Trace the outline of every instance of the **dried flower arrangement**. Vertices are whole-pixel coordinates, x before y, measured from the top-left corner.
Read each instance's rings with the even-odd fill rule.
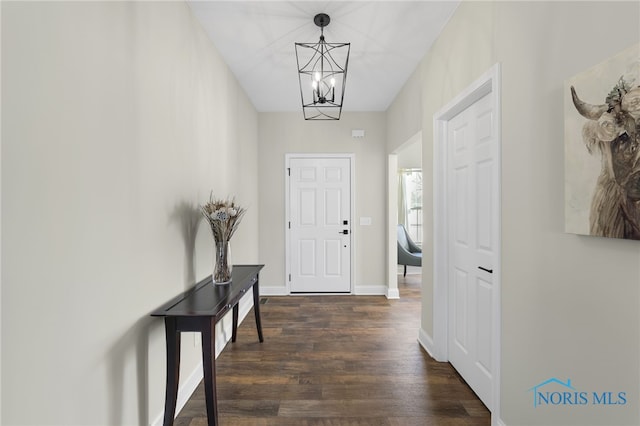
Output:
[[[214,199],[211,192],[209,202],[199,207],[202,213],[210,225],[215,242],[228,242],[236,231],[239,224],[246,211],[246,209],[237,205],[234,198],[225,200],[219,199]]]

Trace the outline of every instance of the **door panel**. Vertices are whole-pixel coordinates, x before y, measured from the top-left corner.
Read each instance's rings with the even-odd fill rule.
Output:
[[[289,163],[289,203],[290,209],[289,213],[290,280],[290,292],[351,292],[351,230],[350,226],[351,186],[351,160],[347,158],[290,158]]]
[[[299,248],[298,250],[300,254],[299,257],[300,259],[298,273],[299,276],[307,276],[314,277],[316,274],[316,261],[315,250],[316,244],[315,240],[307,239],[299,239]]]
[[[457,316],[455,323],[455,329],[454,341],[456,342],[458,349],[464,353],[468,353],[468,322],[466,317],[468,313],[468,278],[467,272],[456,268],[454,278],[455,282],[454,289],[454,299],[455,309]]]
[[[316,202],[315,204],[316,196],[316,190],[312,188],[301,188],[299,191],[299,203],[298,210],[300,213],[299,218],[299,222],[301,226],[316,226],[317,222],[316,217]]]
[[[477,309],[477,339],[478,343],[476,347],[477,355],[477,361],[480,367],[484,369],[485,374],[490,375],[492,370],[491,365],[491,344],[492,306],[492,286],[488,281],[478,278]]]
[[[467,213],[468,211],[468,205],[467,182],[469,180],[467,167],[462,167],[455,170],[454,185],[455,209],[453,213],[455,217],[453,222],[455,226],[454,240],[456,244],[465,248],[469,246]]]
[[[486,161],[477,164],[476,173],[476,212],[475,219],[476,239],[477,249],[492,252],[493,247],[492,238],[491,226],[486,226],[486,224],[491,224],[491,218],[494,213],[493,208],[494,203],[492,191],[491,193],[493,165],[491,161]]]
[[[325,226],[340,226],[342,222],[342,210],[341,206],[342,190],[340,189],[327,189],[325,192]]]
[[[451,239],[449,257],[451,282],[449,286],[450,298],[449,315],[450,331],[449,360],[485,404],[491,408],[492,372],[492,315],[493,285],[491,271],[493,267],[496,244],[493,240],[497,200],[494,184],[496,161],[493,157],[494,131],[494,122],[490,96],[485,96],[449,121],[448,152],[449,188],[450,200],[447,207],[450,219],[449,235]]]
[[[324,243],[325,254],[324,255],[326,260],[325,265],[325,276],[330,277],[339,277],[342,271],[341,258],[341,248],[342,242],[338,239],[333,240],[325,240]]]

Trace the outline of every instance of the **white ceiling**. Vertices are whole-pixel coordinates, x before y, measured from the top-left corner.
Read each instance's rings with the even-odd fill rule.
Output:
[[[352,44],[343,109],[347,111],[385,111],[428,50],[458,5],[459,1],[290,1],[188,1],[191,9],[252,101],[258,111],[301,111],[301,103],[294,42],[317,42],[321,31],[312,20],[317,13],[327,13],[332,20],[324,32],[327,43],[347,42]]]

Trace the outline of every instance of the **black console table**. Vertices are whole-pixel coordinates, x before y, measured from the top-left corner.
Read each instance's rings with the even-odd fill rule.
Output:
[[[176,407],[180,364],[180,332],[201,332],[206,406],[209,426],[217,426],[217,401],[215,377],[215,325],[231,308],[233,321],[232,342],[236,340],[238,320],[239,300],[253,286],[254,311],[259,341],[263,342],[259,305],[259,272],[265,265],[234,265],[232,271],[232,283],[223,285],[213,285],[211,276],[199,282],[191,289],[174,298],[155,311],[150,315],[165,317],[165,323],[167,358],[167,369],[164,426],[173,425]]]

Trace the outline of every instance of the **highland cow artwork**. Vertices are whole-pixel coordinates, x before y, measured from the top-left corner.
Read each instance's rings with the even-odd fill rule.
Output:
[[[565,232],[613,238],[640,240],[640,44],[624,51],[596,66],[567,80],[565,87]]]

